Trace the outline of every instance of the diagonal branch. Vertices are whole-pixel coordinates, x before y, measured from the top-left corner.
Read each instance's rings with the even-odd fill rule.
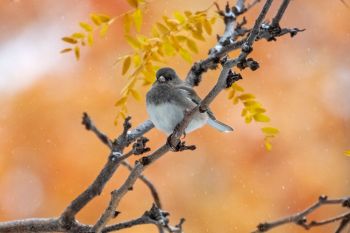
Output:
[[[91,130],[102,142],[111,149],[112,149],[112,140],[110,139],[102,132],[97,128],[87,113],[83,113],[83,120],[82,122],[85,127],[87,130]],[[130,131],[127,133],[128,139],[128,144],[132,142],[143,135],[143,134],[149,130],[153,127],[153,123],[152,122],[148,120],[143,123],[134,129]],[[155,202],[159,208],[163,208],[162,207],[159,195],[157,190],[153,184],[146,176],[142,175],[140,175],[139,179],[148,187],[154,200],[154,204]],[[124,160],[120,163],[130,171],[134,168],[126,161]]]
[[[244,59],[248,55],[251,50],[251,47],[255,40],[258,34],[258,29],[266,15],[267,12],[271,5],[272,0],[267,0],[263,7],[263,8],[256,21],[253,29],[246,42],[246,47],[250,47],[249,52],[247,49],[243,49],[240,55],[235,59],[226,61],[221,72],[218,80],[216,84],[208,94],[201,102],[200,104],[188,112],[185,112],[185,115],[182,121],[178,124],[170,138],[169,142],[173,145],[179,144],[180,139],[189,123],[197,112],[207,109],[210,104],[221,91],[225,88],[228,75],[232,67],[236,65]],[[168,142],[150,155],[142,158],[135,166],[122,186],[118,189],[113,191],[111,197],[109,205],[96,223],[92,230],[97,233],[100,233],[104,227],[113,216],[121,200],[124,196],[133,186],[137,178],[145,169],[147,167],[161,157],[171,149]]]

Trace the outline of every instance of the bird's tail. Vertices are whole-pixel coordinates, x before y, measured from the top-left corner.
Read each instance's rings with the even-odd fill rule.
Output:
[[[214,128],[215,128],[220,131],[223,132],[228,132],[233,131],[233,128],[219,121],[209,118],[208,120],[208,124]]]

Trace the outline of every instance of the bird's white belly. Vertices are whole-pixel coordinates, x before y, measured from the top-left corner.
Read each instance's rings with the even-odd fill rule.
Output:
[[[157,105],[150,104],[147,106],[147,110],[151,121],[152,121],[156,128],[164,132],[168,135],[172,133],[177,124],[183,119],[184,115],[184,109],[178,106],[171,104],[166,103]],[[194,118],[189,124],[185,131],[187,133],[188,133],[203,126],[203,125],[207,123],[208,117],[206,113],[197,113]]]

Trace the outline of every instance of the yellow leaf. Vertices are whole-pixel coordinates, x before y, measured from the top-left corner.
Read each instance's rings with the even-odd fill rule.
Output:
[[[75,44],[77,43],[77,40],[71,37],[63,37],[62,40],[68,43]]]
[[[75,46],[74,50],[76,59],[79,60],[80,56],[80,50],[78,46]]]
[[[130,91],[132,95],[136,100],[140,101],[142,98],[141,94],[137,91],[133,89],[130,90]]]
[[[130,45],[134,48],[141,48],[141,46],[140,42],[136,39],[132,37],[127,35],[128,36],[125,36],[126,39],[129,44]]]
[[[254,107],[254,112],[257,113],[263,113],[267,111],[265,109],[260,107],[256,107],[255,109]]]
[[[264,134],[272,135],[275,135],[279,133],[279,130],[275,128],[271,127],[265,127],[261,128],[261,129]]]
[[[185,16],[181,13],[177,11],[175,12],[174,13],[174,17],[181,23],[182,23],[186,20]]]
[[[170,43],[166,42],[162,45],[162,50],[163,48],[164,52],[167,56],[171,56],[175,54],[175,49]]]
[[[110,16],[108,16],[103,14],[99,14],[95,16],[99,19],[100,22],[104,23],[108,23],[110,20]]]
[[[141,58],[138,54],[134,54],[133,57],[133,63],[135,67],[139,66],[140,65],[142,61],[141,62]]]
[[[250,116],[246,116],[245,118],[245,122],[248,124],[252,121],[252,117]]]
[[[243,94],[237,97],[239,98],[239,99],[243,101],[246,100],[253,99],[256,97],[254,95],[250,94]]]
[[[243,88],[236,83],[235,83],[231,86],[237,91],[242,92],[245,90]]]
[[[187,16],[185,17],[191,17],[192,16],[192,12],[188,11],[186,11],[183,13]]]
[[[263,114],[257,113],[259,114],[256,114],[253,116],[255,121],[260,122],[268,122],[270,121],[269,117]]]
[[[259,105],[256,101],[252,100],[246,100],[248,101],[244,101],[243,104],[248,107],[258,106]]]
[[[92,33],[88,33],[87,40],[89,46],[90,44],[90,47],[93,43],[93,34]]]
[[[187,41],[187,37],[182,35],[179,35],[175,37],[176,39],[177,40],[181,42],[186,41]]]
[[[125,104],[127,100],[127,99],[126,95],[125,97],[120,98],[115,104],[116,107],[120,106]]]
[[[212,17],[210,20],[211,25],[212,24],[215,24],[217,17]]]
[[[248,111],[246,108],[243,108],[241,114],[241,116],[245,117],[247,115]]]
[[[93,22],[95,25],[100,26],[102,22],[101,21],[99,17],[97,17],[99,16],[95,14],[91,14],[90,17]]]
[[[272,145],[270,141],[269,140],[265,140],[264,144],[267,151],[271,151],[272,147]]]
[[[187,38],[187,45],[190,50],[194,53],[198,53],[198,49],[195,41],[191,40],[192,39]]]
[[[239,96],[238,96],[234,98],[233,99],[233,104],[237,104],[239,101]]]
[[[232,99],[235,95],[235,90],[234,89],[230,89],[228,95],[228,99]]]
[[[122,75],[123,75],[127,72],[130,67],[131,61],[131,57],[129,56],[127,56],[123,63],[122,71]]]
[[[169,29],[164,25],[160,23],[156,23],[157,27],[162,34],[167,34],[169,31]]]
[[[86,31],[90,32],[93,31],[93,27],[91,25],[84,22],[81,22],[79,23],[82,28]]]
[[[192,58],[190,54],[187,50],[183,49],[180,49],[179,53],[182,58],[186,61],[190,63],[192,62]]]
[[[81,33],[73,33],[72,36],[73,38],[80,39],[85,38],[85,34]]]
[[[350,156],[350,150],[348,150],[343,153],[347,156]]]
[[[211,25],[209,21],[206,19],[203,21],[203,24],[204,28],[208,35],[211,35],[212,31]]]
[[[176,19],[167,19],[166,22],[175,27],[176,26],[180,24],[180,23],[181,22]]]
[[[127,14],[123,17],[123,21],[124,31],[127,33],[131,32],[130,31],[131,26],[132,22],[131,18],[129,14]]]
[[[192,36],[198,40],[205,41],[205,40],[201,32],[199,31],[192,31]]]
[[[61,49],[60,53],[66,53],[72,51],[72,49],[70,48],[66,48],[62,50]]]
[[[109,27],[109,24],[104,23],[101,28],[100,32],[100,36],[103,37],[105,36]]]
[[[140,32],[142,24],[142,13],[141,9],[138,8],[133,14],[133,17],[136,28],[137,31]]]
[[[138,1],[136,0],[127,0],[127,1],[132,7],[137,8],[138,6]]]

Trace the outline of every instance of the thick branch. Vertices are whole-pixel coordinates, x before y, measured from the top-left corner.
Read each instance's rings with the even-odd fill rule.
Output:
[[[61,226],[58,218],[32,218],[34,219],[16,220],[17,221],[4,222],[0,224],[0,232],[4,233],[17,232],[25,233],[28,232],[52,232],[54,231],[61,232],[65,231]]]

